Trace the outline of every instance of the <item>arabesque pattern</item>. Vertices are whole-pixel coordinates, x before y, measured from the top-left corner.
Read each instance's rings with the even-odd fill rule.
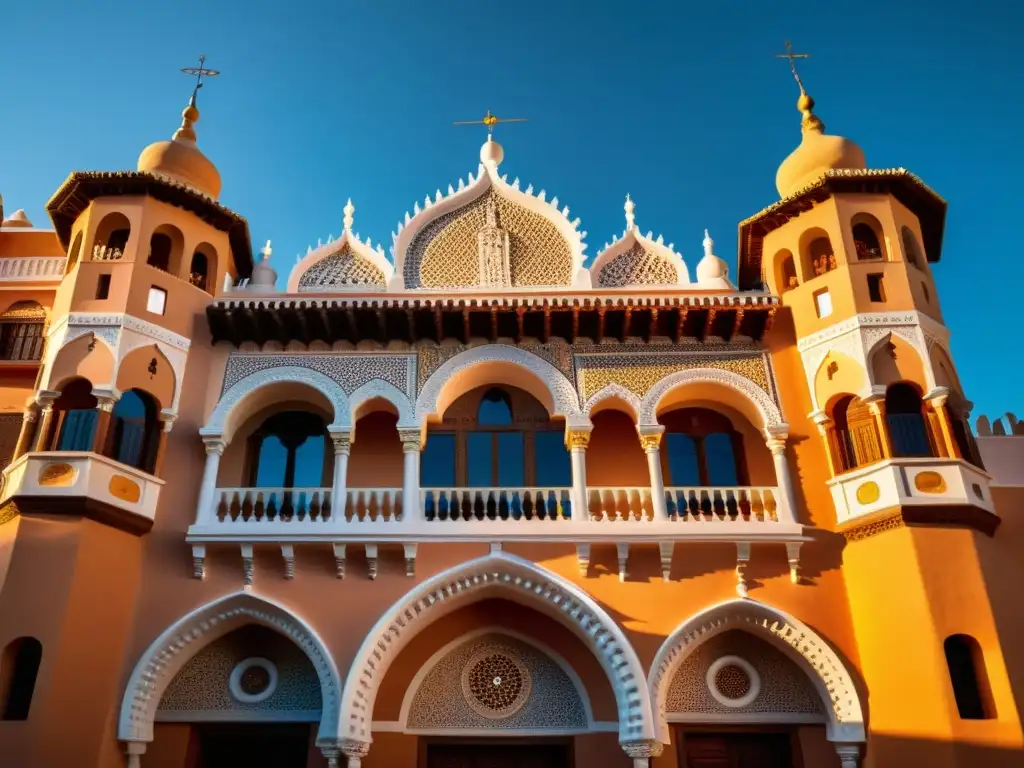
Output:
[[[316,263],[303,274],[299,281],[299,290],[307,291],[312,289],[375,285],[384,286],[386,282],[385,276],[379,267],[353,252],[347,242],[340,250]]]
[[[615,257],[601,269],[598,278],[598,287],[618,287],[647,284],[659,285],[679,283],[676,268],[659,255],[645,248],[641,243],[637,242],[627,251]]]

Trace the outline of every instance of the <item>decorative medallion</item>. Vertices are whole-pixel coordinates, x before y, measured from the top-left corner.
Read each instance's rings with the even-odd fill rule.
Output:
[[[109,482],[108,489],[110,494],[116,498],[129,503],[137,503],[141,497],[141,489],[139,484],[129,478],[122,475],[113,475]]]
[[[265,700],[271,696],[277,688],[278,678],[278,671],[275,665],[267,659],[258,657],[250,657],[238,663],[232,671],[229,680],[229,689],[233,698],[242,703],[257,703]]]
[[[878,484],[873,481],[868,481],[858,486],[856,490],[856,498],[858,502],[863,505],[871,504],[877,501],[880,497],[880,490]]]
[[[914,478],[914,484],[917,490],[923,493],[934,494],[939,494],[944,493],[947,489],[946,483],[942,475],[937,472],[931,471],[924,471],[917,474]]]
[[[65,463],[57,463],[55,464],[47,464],[40,471],[38,482],[39,485],[45,487],[64,487],[71,486],[75,481],[77,474],[77,470],[69,464]]]
[[[482,650],[469,659],[462,673],[462,689],[467,702],[476,713],[490,719],[501,719],[511,716],[523,707],[529,697],[533,685],[529,671],[512,648],[490,646]]]
[[[761,684],[760,676],[752,664],[738,656],[729,655],[720,657],[709,666],[706,676],[706,681],[709,691],[716,701],[724,706],[732,708],[741,708],[749,706],[759,696]]]

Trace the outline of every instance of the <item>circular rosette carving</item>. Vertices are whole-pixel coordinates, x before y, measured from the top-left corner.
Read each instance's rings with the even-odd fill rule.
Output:
[[[490,719],[501,719],[511,716],[523,707],[529,697],[532,685],[530,673],[514,649],[503,646],[491,646],[478,651],[467,663],[462,672],[462,689],[467,702],[476,713]]]

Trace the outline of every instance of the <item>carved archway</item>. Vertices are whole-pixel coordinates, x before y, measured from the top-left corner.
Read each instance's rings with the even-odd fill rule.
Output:
[[[489,344],[463,351],[442,364],[425,382],[417,401],[416,413],[418,422],[422,423],[429,418],[440,416],[451,402],[460,395],[478,386],[490,383],[507,383],[522,388],[538,399],[548,409],[550,416],[562,418],[579,415],[579,402],[575,389],[569,379],[551,363],[536,355],[518,348],[501,344]],[[489,365],[493,370],[489,372],[479,367]],[[469,375],[479,370],[482,377]],[[504,379],[507,374],[513,379]]]
[[[658,381],[644,396],[641,404],[639,422],[640,426],[657,424],[658,407],[667,394],[673,390],[691,384],[709,383],[725,386],[740,394],[754,409],[760,418],[753,423],[760,421],[760,425],[764,430],[783,429],[786,425],[779,408],[769,394],[751,380],[731,371],[710,367],[689,369],[671,374]]]
[[[206,436],[222,436],[229,441],[235,429],[241,422],[236,413],[240,405],[257,393],[269,387],[293,383],[306,386],[316,390],[328,400],[333,410],[333,420],[328,428],[333,431],[351,429],[352,424],[349,400],[343,388],[336,381],[322,373],[307,368],[295,366],[280,366],[259,371],[243,378],[224,392],[214,409],[206,425],[200,430],[200,434]]]
[[[384,614],[368,635],[354,660],[343,690],[338,731],[341,738],[368,744],[372,741],[371,724],[377,691],[393,660],[425,628],[464,605],[498,595],[545,613],[569,628],[591,650],[607,675],[616,699],[619,722],[619,739],[624,745],[653,739],[655,730],[650,698],[643,688],[644,674],[639,658],[619,626],[597,603],[578,587],[532,562],[500,552],[468,562],[434,577],[406,594]]]
[[[398,426],[403,428],[417,426],[414,408],[407,395],[392,384],[381,379],[374,379],[358,387],[349,397],[351,423],[355,424],[360,414],[361,407],[370,401],[378,398],[386,401],[394,407],[398,417]]]
[[[697,647],[712,637],[730,630],[740,630],[750,632],[770,642],[789,656],[810,678],[823,702],[827,717],[827,735],[831,742],[861,742],[866,739],[863,712],[853,678],[833,649],[808,626],[778,609],[751,599],[737,599],[711,607],[684,622],[663,643],[656,656],[648,678],[648,687],[657,717],[657,738],[664,743],[670,743],[670,732],[666,717],[666,698],[671,681],[682,663]]]
[[[588,399],[583,409],[584,414],[589,417],[594,413],[595,409],[600,410],[604,404],[610,403],[613,408],[618,404],[625,405],[633,418],[638,418],[642,407],[641,398],[625,387],[613,381],[603,387]]]
[[[123,699],[118,724],[118,739],[124,742],[149,742],[153,740],[153,723],[160,700],[167,687],[188,660],[214,641],[234,630],[249,624],[263,625],[288,637],[307,655],[317,673],[321,687],[322,711],[317,743],[333,744],[337,738],[339,699],[339,676],[333,660],[322,640],[307,622],[279,603],[244,592],[237,592],[217,599],[195,610],[178,620],[160,635],[143,654],[130,676]]]

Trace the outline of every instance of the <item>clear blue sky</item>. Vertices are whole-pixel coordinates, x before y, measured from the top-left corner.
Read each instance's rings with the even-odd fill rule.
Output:
[[[255,248],[271,238],[281,286],[298,252],[341,229],[342,207],[350,195],[356,206],[356,230],[388,245],[394,226],[415,201],[476,169],[483,129],[450,126],[453,120],[477,119],[489,108],[499,115],[529,117],[531,122],[498,130],[507,155],[502,169],[557,196],[584,222],[591,256],[623,226],[622,197],[633,194],[639,227],[663,233],[695,268],[705,226],[735,270],[736,223],[777,199],[773,176],[779,163],[800,141],[795,87],[785,61],[772,58],[787,38],[814,55],[802,72],[827,129],[857,140],[872,167],[905,166],[950,202],[944,252],[935,273],[959,371],[977,414],[1024,413],[1018,289],[1024,276],[1017,233],[1024,161],[1024,66],[1017,48],[1024,12],[1005,1],[862,0],[858,3],[684,2],[449,1],[300,2],[55,2],[15,2],[5,9],[0,64],[5,91],[0,130],[0,189],[8,212],[23,206],[37,224],[45,220],[44,203],[71,169],[131,169],[145,144],[171,136],[190,91],[190,81],[177,71],[203,53],[223,74],[200,93],[199,145],[223,173],[222,202],[249,219]]]

